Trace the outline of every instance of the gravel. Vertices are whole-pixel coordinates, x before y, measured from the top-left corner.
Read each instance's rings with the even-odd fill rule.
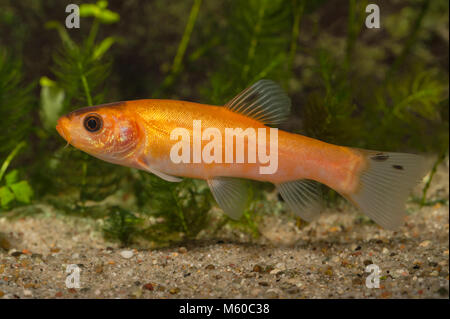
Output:
[[[218,238],[184,242],[181,246],[153,249],[144,246],[132,247],[120,247],[103,239],[92,221],[48,213],[14,220],[0,218],[0,251],[0,298],[449,298],[449,207],[439,204],[419,209],[417,205],[409,204],[406,224],[397,231],[388,231],[363,220],[350,205],[343,205],[337,209],[325,211],[317,221],[299,228],[293,219],[283,215],[266,217],[260,227],[261,238],[253,239],[236,231],[220,234]],[[448,165],[440,170],[429,191],[448,197]],[[379,288],[368,288],[365,283],[370,273],[365,270],[373,265],[379,269]],[[66,287],[66,281],[79,271],[80,287]],[[67,269],[78,269],[68,273]]]

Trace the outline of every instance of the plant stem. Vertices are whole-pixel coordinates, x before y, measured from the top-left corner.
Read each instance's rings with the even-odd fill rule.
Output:
[[[420,203],[421,207],[425,205],[427,192],[430,186],[432,180],[437,170],[437,168],[445,159],[446,155],[446,151],[442,151],[438,158],[434,164],[431,171],[428,179],[423,189],[422,194],[422,198]]]
[[[92,99],[90,91],[88,82],[85,75],[84,74],[83,69],[81,63],[78,63],[78,67],[80,72],[80,78],[82,82],[83,88],[85,92],[87,102],[88,106],[92,106]]]
[[[95,18],[88,37],[87,43],[88,43],[87,47],[90,48],[94,45],[95,39],[97,35],[100,23],[98,19],[96,18]]]
[[[197,19],[201,4],[203,0],[194,0],[194,4],[192,5],[188,20],[181,40],[178,47],[177,52],[173,61],[169,75],[165,78],[161,86],[153,95],[155,96],[159,95],[162,91],[171,85],[181,70],[182,66],[182,62],[188,45],[190,41],[191,36],[195,23]]]
[[[176,205],[176,213],[180,219],[184,232],[186,236],[188,235],[189,231],[188,227],[187,227],[183,211],[182,210],[179,203],[177,194],[174,192],[176,192],[176,188],[174,188],[171,193],[175,201]]]
[[[262,27],[262,22],[264,18],[266,6],[267,1],[262,1],[259,8],[258,15],[258,19],[253,29],[252,36],[252,38],[250,42],[250,46],[248,50],[247,56],[246,63],[243,68],[242,75],[243,80],[247,81],[248,74],[250,70],[250,65],[254,58],[256,50],[256,48],[258,44],[258,37],[261,31]]]
[[[423,0],[420,11],[415,21],[410,34],[400,55],[396,59],[391,67],[388,72],[388,77],[397,70],[399,66],[403,63],[406,58],[411,51],[412,48],[417,40],[418,34],[420,30],[423,20],[429,8],[430,0]]]
[[[348,14],[347,31],[346,52],[346,60],[345,67],[348,71],[349,68],[352,55],[355,41],[356,39],[355,24],[356,14],[356,5],[355,0],[349,0],[349,9]]]
[[[193,5],[191,9],[187,24],[181,41],[178,48],[177,53],[174,59],[172,67],[172,73],[178,73],[180,70],[182,61],[186,50],[189,43],[192,32],[198,15],[202,0],[195,0]]]
[[[304,10],[304,4],[305,2],[301,0],[299,5],[297,0],[292,0],[294,9],[295,10],[293,28],[292,26],[291,40],[288,64],[288,70],[290,74],[291,75],[287,77],[288,79],[291,77],[295,56],[297,49],[298,40],[300,28],[300,23]]]
[[[0,169],[0,181],[2,180],[3,176],[7,169],[13,159],[22,148],[25,147],[26,143],[25,141],[21,141],[8,156],[4,162],[3,163]]]

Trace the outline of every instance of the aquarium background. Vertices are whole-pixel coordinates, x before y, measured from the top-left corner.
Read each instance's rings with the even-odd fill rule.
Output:
[[[218,209],[205,182],[187,179],[178,184],[169,183],[147,173],[102,162],[65,144],[54,128],[60,115],[81,107],[117,101],[148,98],[180,99],[208,104],[222,105],[248,86],[262,78],[269,78],[279,83],[292,99],[292,117],[279,128],[337,144],[368,149],[422,153],[433,156],[433,163],[421,194],[409,199],[419,205],[433,205],[437,202],[448,202],[448,198],[429,197],[427,191],[436,167],[448,157],[448,63],[449,57],[448,0],[397,0],[380,2],[381,27],[369,30],[365,25],[367,1],[235,0],[143,1],[73,2],[80,5],[81,21],[79,29],[65,29],[66,2],[57,0],[0,0],[0,176],[0,217],[16,218],[44,214],[50,208],[58,214],[92,219],[107,239],[128,245],[141,241],[164,245],[183,240],[214,235],[223,228],[237,229],[258,237],[258,223],[264,215],[287,215],[301,227],[306,223],[295,216],[280,202],[271,184],[254,183],[246,211],[240,221],[232,221]],[[342,200],[335,192],[324,188],[327,206],[338,205]],[[364,216],[362,222],[371,223]]]

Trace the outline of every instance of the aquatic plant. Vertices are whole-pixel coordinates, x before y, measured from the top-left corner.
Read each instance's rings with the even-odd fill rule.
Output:
[[[26,144],[25,142],[20,142],[8,156],[4,161],[0,167],[0,210],[6,210],[14,205],[21,204],[30,204],[33,196],[33,191],[27,180],[20,179],[20,175],[19,170],[15,169],[11,170],[8,172],[6,171],[14,158]]]
[[[179,184],[168,183],[148,174],[102,162],[71,147],[66,148],[54,129],[57,118],[65,113],[83,106],[141,98],[174,98],[223,105],[244,88],[262,78],[269,78],[281,84],[293,100],[292,116],[281,128],[337,144],[370,149],[429,153],[438,155],[420,198],[413,199],[424,206],[449,199],[431,198],[428,191],[438,164],[448,158],[448,0],[400,0],[394,5],[383,2],[381,30],[367,29],[364,25],[366,1],[248,0],[167,2],[159,0],[144,4],[100,1],[81,4],[82,29],[68,30],[60,23],[65,8],[57,1],[34,1],[30,8],[21,2],[5,0],[0,15],[0,122],[3,131],[0,135],[0,163],[8,162],[0,180],[4,209],[28,203],[32,192],[35,203],[44,201],[54,205],[59,213],[98,219],[106,238],[128,244],[145,238],[162,244],[197,237],[205,230],[213,232],[224,227],[237,228],[257,236],[259,219],[265,214],[290,214],[276,198],[272,184],[252,183],[252,194],[246,211],[239,222],[213,212],[215,204],[205,182],[188,179]],[[27,181],[32,191],[24,191],[23,202],[14,193],[12,185]],[[332,206],[339,197],[333,192],[326,192],[326,202]],[[21,144],[21,156],[4,161]],[[42,50],[29,50],[31,45],[42,44]],[[40,83],[36,87],[25,83]]]
[[[115,41],[115,37],[107,37],[100,41],[96,40],[100,25],[117,22],[119,18],[117,14],[107,9],[107,1],[100,1],[96,4],[84,4],[80,6],[80,17],[94,17],[88,36],[82,43],[75,42],[62,25],[55,21],[46,22],[46,27],[57,30],[61,40],[61,46],[54,55],[52,71],[55,81],[45,77],[41,77],[41,118],[48,138],[54,139],[55,133],[56,120],[63,114],[80,107],[103,103],[106,90],[105,81],[110,72],[112,62],[104,56]],[[99,161],[77,150],[71,149],[63,149],[61,143],[59,147],[45,159],[47,168],[53,177],[48,181],[49,175],[44,176],[40,175],[40,179],[50,184],[60,192],[73,193],[77,195],[71,199],[61,198],[68,208],[79,210],[87,209],[86,202],[90,200],[99,202],[112,194],[118,189],[124,170]],[[57,196],[52,202],[59,201]],[[72,174],[75,170],[79,174]]]
[[[0,158],[5,158],[19,143],[27,138],[30,133],[32,126],[32,121],[30,115],[32,109],[34,105],[31,94],[32,85],[25,86],[23,82],[22,65],[20,60],[14,58],[4,49],[0,47],[0,124],[3,129],[0,135]]]

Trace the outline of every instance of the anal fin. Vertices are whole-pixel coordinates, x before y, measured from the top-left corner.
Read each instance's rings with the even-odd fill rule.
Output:
[[[302,180],[291,181],[283,183],[277,185],[277,188],[284,200],[292,211],[306,221],[311,221],[318,217],[322,209],[320,185],[318,182],[306,179],[300,179]]]

